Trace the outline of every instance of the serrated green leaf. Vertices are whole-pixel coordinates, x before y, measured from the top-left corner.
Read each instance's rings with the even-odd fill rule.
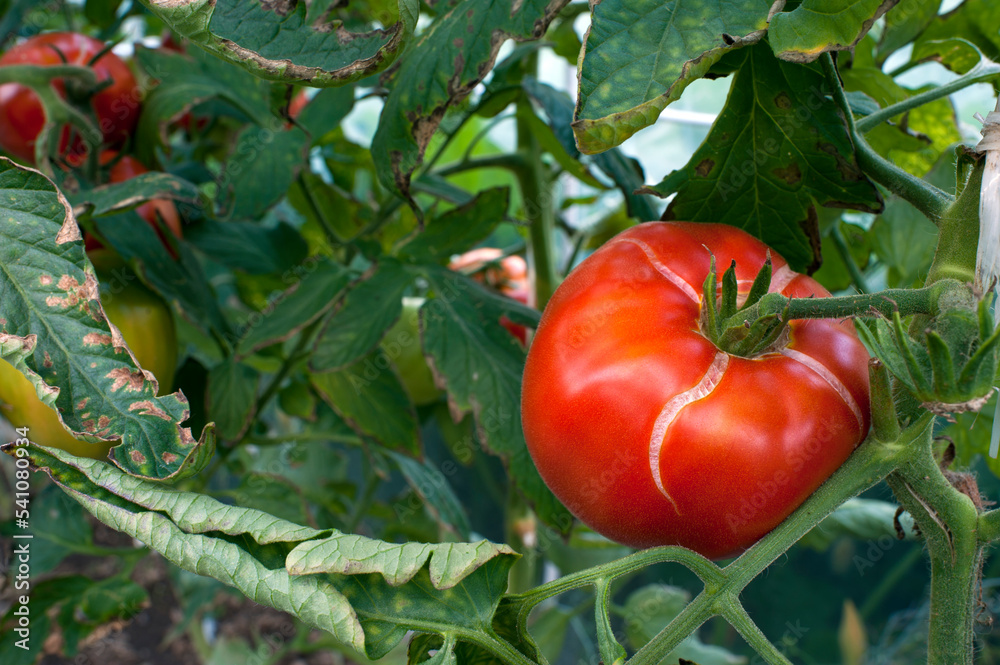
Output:
[[[478,0],[463,0],[436,18],[434,22],[411,48],[396,75],[393,88],[382,111],[380,123],[372,142],[372,153],[375,159],[379,178],[386,188],[409,197],[410,177],[422,160],[423,154],[445,111],[467,95],[487,74],[501,45],[509,38],[524,41],[543,36],[548,25],[568,0],[500,0],[489,2]]]
[[[227,216],[237,219],[258,219],[284,196],[299,172],[305,167],[305,157],[309,142],[305,133],[296,128],[277,131],[268,128],[248,127],[240,135],[226,165],[218,184],[223,195],[232,197]]]
[[[517,556],[509,547],[488,542],[396,545],[357,536],[317,530],[281,520],[260,511],[227,505],[202,495],[177,490],[121,473],[106,463],[74,457],[63,452],[29,445],[29,459],[101,521],[143,542],[180,567],[236,587],[251,600],[290,613],[360,651],[382,655],[409,629],[447,633],[457,629],[485,631],[507,585],[507,573]],[[13,445],[3,447],[9,454]]]
[[[342,266],[333,262],[315,258],[301,267],[304,277],[286,291],[272,306],[268,312],[250,318],[245,332],[237,347],[238,357],[245,357],[262,348],[284,340],[295,334],[305,326],[318,319],[337,302],[341,293],[350,281],[350,273]]]
[[[797,272],[818,267],[820,243],[816,206],[843,207],[880,212],[883,203],[875,186],[866,178],[855,160],[853,145],[838,109],[823,93],[823,76],[817,67],[793,64],[777,60],[765,42],[742,49],[730,58],[741,63],[726,104],[701,147],[682,170],[672,172],[659,185],[645,190],[664,197],[676,191],[663,219],[725,223],[742,228],[774,248]]]
[[[183,241],[175,244],[181,259],[175,259],[167,250],[157,232],[134,212],[133,211],[95,218],[95,226],[102,239],[129,263],[141,280],[166,301],[174,311],[205,333],[213,332],[224,334],[229,333],[229,324],[223,314],[200,263],[191,250]],[[130,279],[118,271],[112,271],[111,278],[117,282]]]
[[[776,57],[793,62],[812,62],[824,53],[849,49],[856,45],[867,33],[872,24],[900,0],[804,0],[791,12],[780,12],[772,18],[768,30],[768,37]]]
[[[376,347],[388,328],[401,316],[403,294],[413,281],[413,276],[397,261],[389,257],[382,257],[373,273],[356,284],[341,301],[341,305],[327,320],[316,342],[309,366],[313,371],[322,372],[344,368],[362,358]]]
[[[878,47],[878,61],[884,61],[889,55],[915,39],[937,16],[942,0],[907,0],[888,11],[885,16],[885,26],[879,38]]]
[[[260,379],[259,373],[251,367],[232,358],[211,369],[208,379],[206,403],[210,419],[215,422],[219,436],[228,441],[238,440],[250,425],[255,414],[257,390]]]
[[[412,489],[419,494],[427,508],[440,524],[454,533],[463,540],[468,540],[470,532],[470,525],[464,508],[455,494],[444,473],[431,461],[427,460],[422,463],[407,456],[388,451],[388,455],[398,467]]]
[[[509,206],[510,190],[504,186],[483,191],[470,201],[431,220],[426,224],[424,229],[399,248],[399,254],[404,257],[432,262],[448,260],[452,255],[476,245],[488,236],[498,224],[505,219]]]
[[[310,378],[314,387],[324,400],[358,433],[372,438],[389,448],[403,451],[412,456],[420,456],[420,440],[415,411],[409,396],[392,367],[391,361],[383,352],[378,351],[339,371],[312,374]]]
[[[142,0],[146,6],[179,33],[213,54],[239,65],[259,78],[292,82],[306,82],[317,87],[336,86],[363,78],[387,67],[404,48],[416,25],[419,9],[418,0],[399,0],[396,16],[372,16],[369,20],[382,22],[387,28],[358,33],[349,32],[340,21],[331,21],[331,17],[310,15],[307,3],[275,3],[270,5],[236,0],[196,0],[179,5],[171,0]]]
[[[341,88],[330,88],[322,90],[311,98],[300,114],[297,120],[311,136],[314,143],[322,138],[328,133],[339,127],[341,122],[353,109],[355,97],[355,91],[353,85]]]
[[[494,453],[506,460],[510,473],[518,487],[533,505],[541,520],[563,533],[567,532],[573,522],[568,512],[543,483],[528,453],[521,427],[520,410],[521,375],[525,357],[523,348],[498,322],[503,314],[516,321],[518,316],[504,304],[509,299],[490,293],[467,277],[443,268],[427,269],[426,276],[435,295],[420,308],[424,351],[438,383],[447,386],[449,404],[454,414],[473,413],[479,439]],[[527,309],[512,301],[520,309]]]
[[[200,223],[185,228],[184,239],[211,259],[230,268],[254,275],[262,275],[272,273],[282,273],[305,261],[308,247],[301,234],[284,221],[271,229],[252,224],[213,221],[205,220]]]
[[[181,178],[164,173],[151,172],[139,175],[124,182],[104,185],[68,197],[77,215],[87,212],[95,216],[131,209],[146,201],[157,199],[170,199],[193,203],[199,202],[199,192],[193,184]]]
[[[605,0],[593,6],[592,24],[584,41],[584,55],[579,74],[579,93],[574,130],[580,151],[589,154],[598,153],[618,145],[641,129],[652,124],[667,105],[678,99],[687,84],[706,74],[725,52],[760,39],[766,28],[771,3],[766,0],[708,0],[697,3],[686,3],[679,0]]]
[[[342,242],[347,242],[355,238],[370,223],[371,209],[350,198],[342,191],[324,182],[319,175],[307,170],[301,173],[287,193],[288,199],[292,206],[308,220]],[[351,169],[356,172],[362,172],[361,168]]]
[[[50,181],[37,172],[19,167],[6,158],[0,158],[0,241],[0,347],[0,355],[31,380],[42,402],[58,410],[66,429],[75,435],[93,441],[123,441],[113,452],[115,462],[132,473],[162,479],[197,472],[214,451],[214,433],[207,427],[198,442],[182,424],[189,416],[188,403],[181,393],[155,397],[156,384],[141,372],[130,353],[122,354],[123,341],[114,338],[98,299],[98,284],[90,264],[85,259],[80,234],[67,202]],[[155,237],[155,232],[142,221],[139,225]]]

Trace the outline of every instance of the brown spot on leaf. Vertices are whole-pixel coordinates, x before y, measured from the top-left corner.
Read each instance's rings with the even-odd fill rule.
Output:
[[[842,155],[833,144],[822,142],[816,146],[822,151],[832,156],[836,161],[836,167],[844,181],[851,182],[856,182],[862,180],[864,176],[860,169],[853,160],[849,160]]]
[[[52,284],[53,280],[50,275],[43,275],[39,277],[39,281],[42,286],[48,286]]]
[[[86,408],[89,398],[83,398],[76,404],[75,409],[77,411],[81,411]],[[84,417],[89,414],[82,414]]]
[[[464,40],[461,38],[455,38],[453,41],[453,46],[456,48],[462,48],[464,44]]]
[[[110,371],[105,377],[114,380],[110,390],[115,393],[124,387],[129,392],[141,392],[145,382],[145,376],[143,372],[138,370],[133,372],[128,367],[121,367]]]
[[[52,358],[47,350],[43,355],[43,359],[42,364],[45,369],[51,369],[53,366]]]
[[[95,332],[86,334],[83,339],[83,344],[86,346],[97,346],[110,345],[112,342],[112,337],[110,334]]]
[[[802,175],[797,163],[793,162],[788,166],[776,168],[771,171],[780,179],[790,185],[796,185],[800,183],[802,179]]]
[[[706,158],[697,164],[694,169],[696,174],[701,177],[707,177],[711,172],[715,165],[715,161],[709,158]]]
[[[172,464],[176,462],[179,458],[179,456],[173,453],[167,452],[163,452],[162,457],[163,461],[167,464]]]
[[[141,465],[146,463],[146,457],[140,452],[136,450],[133,450],[129,452],[130,459],[136,464]]]
[[[129,405],[129,411],[134,412],[139,412],[140,415],[146,415],[156,417],[169,422],[171,419],[169,415],[163,410],[156,406],[155,402],[148,400],[135,401]]]
[[[286,17],[294,11],[297,4],[297,0],[261,0],[261,7],[266,11],[272,11],[282,17]]]
[[[64,309],[76,306],[81,302],[87,303],[89,299],[86,286],[80,284],[75,278],[69,275],[63,275],[58,282],[57,287],[66,294],[64,298],[54,295],[46,297],[46,305],[50,307],[58,307]]]
[[[774,102],[776,107],[783,110],[789,110],[792,106],[792,101],[790,97],[786,92],[782,91],[774,98]]]

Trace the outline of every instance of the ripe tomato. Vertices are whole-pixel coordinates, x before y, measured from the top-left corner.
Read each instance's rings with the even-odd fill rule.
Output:
[[[395,324],[387,331],[381,343],[382,350],[394,364],[407,391],[415,405],[425,405],[435,402],[442,393],[436,385],[423,353],[419,328],[419,308],[426,302],[424,298],[404,297],[402,314]]]
[[[177,357],[177,340],[170,310],[159,298],[134,280],[115,293],[110,292],[104,284],[115,284],[113,278],[99,276],[102,286],[102,303],[110,321],[117,326],[143,368],[153,373],[159,381],[159,395],[171,392]],[[0,359],[0,414],[16,427],[29,427],[29,439],[43,445],[58,448],[79,456],[103,459],[115,442],[93,443],[73,438],[63,427],[55,410],[48,407],[38,398],[33,385],[9,363]]]
[[[131,70],[120,58],[109,52],[100,57],[95,63],[90,62],[105,46],[102,42],[80,34],[68,32],[40,34],[12,48],[0,57],[0,65],[30,64],[51,66],[65,63],[92,67],[100,81],[112,80],[109,85],[94,95],[91,101],[101,131],[107,144],[121,143],[130,135],[138,120],[140,101],[139,90]],[[36,94],[28,87],[15,83],[0,85],[0,147],[21,159],[33,164],[35,142],[44,125],[44,110]],[[85,150],[82,141],[76,136],[70,145],[70,129],[64,127],[60,144],[60,152],[78,153]],[[53,82],[60,93],[65,97],[65,87],[60,79]]]
[[[459,256],[450,263],[449,267],[453,270],[473,273],[473,278],[498,290],[503,294],[524,304],[529,304],[531,294],[528,277],[527,264],[522,256],[512,255],[501,258],[504,252],[497,248],[477,248]],[[527,339],[526,328],[510,321],[503,316],[499,322],[524,345]],[[485,265],[499,260],[500,267],[481,271]]]
[[[734,357],[720,350],[699,331],[702,286],[710,269],[710,251],[724,270],[735,259],[740,292],[746,293],[766,259],[768,247],[741,230],[725,225],[681,223],[644,223],[619,234],[583,262],[557,290],[543,314],[528,354],[523,380],[522,421],[529,450],[545,482],[576,516],[603,535],[629,546],[683,545],[713,559],[737,554],[778,525],[839,467],[865,436],[869,426],[868,355],[849,321],[799,320],[790,322],[786,346],[755,358]],[[792,272],[784,260],[772,253],[774,271],[770,289],[794,297],[824,297],[830,294],[811,278]]]
[[[139,205],[134,211],[154,228],[168,250],[176,260],[177,256],[162,233],[157,222],[157,217],[161,218],[166,226],[178,239],[183,237],[182,224],[179,214],[172,201],[165,199],[155,199]],[[109,182],[114,183],[123,182],[149,171],[143,164],[133,157],[125,155],[112,164],[109,174]],[[84,234],[85,247],[93,262],[98,260],[98,252],[107,251],[101,243],[89,233]],[[103,151],[100,158],[101,165],[107,165],[119,156],[113,151]]]

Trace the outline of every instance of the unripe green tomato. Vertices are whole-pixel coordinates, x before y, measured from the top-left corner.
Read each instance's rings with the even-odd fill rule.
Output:
[[[382,350],[394,364],[407,391],[415,405],[424,405],[432,403],[438,399],[441,392],[435,384],[433,377],[423,354],[419,328],[419,309],[426,300],[422,298],[403,297],[402,315],[384,336],[381,345]]]
[[[159,381],[159,395],[171,392],[177,357],[177,339],[171,314],[166,304],[134,279],[119,290],[103,286],[114,281],[99,277],[102,284],[102,303],[109,320],[117,326],[142,367],[154,374]],[[28,438],[40,444],[65,450],[77,456],[103,459],[118,441],[93,443],[72,437],[62,425],[55,410],[46,406],[37,396],[35,389],[28,379],[6,361],[0,359],[0,412],[14,427],[29,427]]]

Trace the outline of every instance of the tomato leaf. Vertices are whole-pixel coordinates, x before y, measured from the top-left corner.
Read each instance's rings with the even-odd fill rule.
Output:
[[[845,207],[874,212],[882,210],[882,200],[875,186],[864,175],[854,159],[854,150],[843,119],[835,105],[823,95],[823,76],[815,66],[797,65],[776,60],[765,43],[743,49],[731,57],[740,64],[727,103],[702,146],[683,169],[672,172],[657,186],[643,190],[665,197],[677,192],[663,219],[726,223],[744,229],[777,250],[797,272],[817,268],[820,256],[816,206]],[[800,114],[808,114],[809,122],[799,120]]]
[[[825,52],[850,49],[864,37],[873,23],[895,5],[900,0],[805,0],[790,12],[780,12],[772,18],[768,30],[768,37],[777,58],[793,62],[812,62]]]
[[[377,351],[349,366],[338,371],[311,374],[310,378],[314,387],[323,399],[358,433],[374,439],[387,448],[402,451],[412,456],[419,456],[421,452],[420,436],[417,427],[416,413],[409,396],[392,367],[389,359],[382,351]]]
[[[897,506],[892,503],[871,499],[851,498],[846,501],[799,541],[799,545],[822,551],[827,549],[840,537],[848,537],[864,541],[873,541],[888,537],[894,541],[899,538],[894,523],[897,513]],[[907,540],[916,540],[912,517],[907,512],[898,516],[900,526]]]
[[[385,104],[372,146],[380,181],[389,189],[409,198],[411,175],[421,162],[424,151],[446,110],[465,97],[488,73],[501,46],[509,38],[524,41],[541,37],[549,24],[568,0],[525,0],[521,2],[462,0],[448,10],[441,13],[413,46],[396,73],[393,88]]]
[[[423,230],[400,247],[399,253],[404,257],[428,261],[442,261],[484,240],[506,216],[509,207],[510,189],[506,187],[490,188],[480,193],[472,200],[429,221]]]
[[[30,461],[96,517],[159,552],[180,568],[206,575],[234,587],[254,601],[292,614],[310,625],[327,631],[340,641],[375,658],[385,653],[410,629],[446,632],[458,628],[480,631],[486,627],[507,587],[507,573],[518,556],[509,547],[488,542],[427,544],[419,543],[393,544],[331,530],[321,531],[286,521],[257,510],[224,504],[204,495],[181,491],[129,476],[104,463],[33,445],[28,446]],[[33,590],[33,610],[44,611],[40,587]],[[3,447],[10,454],[12,444]]]
[[[316,342],[310,364],[311,369],[320,372],[343,368],[363,357],[375,348],[385,333],[401,315],[403,294],[413,281],[413,276],[397,261],[389,257],[382,257],[373,273],[357,283],[342,300],[340,306],[327,320]]]
[[[409,485],[422,498],[427,509],[437,522],[452,532],[460,539],[468,540],[470,536],[470,527],[468,517],[464,508],[454,492],[445,474],[430,460],[426,460],[422,463],[410,457],[387,450],[387,455],[397,466]]]
[[[521,376],[525,355],[523,348],[499,323],[500,317],[508,313],[502,302],[509,299],[491,293],[467,277],[443,268],[428,268],[426,276],[435,295],[420,308],[424,350],[437,381],[446,384],[450,409],[456,420],[469,411],[474,415],[479,438],[488,449],[504,459],[517,486],[533,504],[539,518],[562,533],[568,532],[573,518],[544,484],[528,453],[521,426],[520,411]]]
[[[339,88],[330,88],[322,90],[311,99],[301,112],[297,119],[298,123],[311,135],[314,143],[321,139],[328,133],[339,127],[341,122],[353,109],[355,90],[353,85]]]
[[[298,129],[275,131],[268,128],[249,127],[241,133],[233,150],[230,155],[219,183],[220,191],[230,196],[228,216],[237,219],[258,219],[285,195],[300,170],[304,168],[308,141],[305,133]]]
[[[883,61],[891,54],[912,41],[922,33],[937,17],[941,3],[937,0],[908,0],[905,4],[886,13],[885,18],[885,26],[879,39],[878,46],[879,61]]]
[[[113,452],[116,463],[133,474],[160,479],[185,476],[201,469],[214,452],[214,432],[207,427],[198,441],[180,424],[189,418],[188,402],[181,392],[156,398],[156,384],[143,375],[121,338],[116,343],[98,299],[98,284],[91,265],[85,259],[80,233],[65,198],[50,181],[36,171],[24,169],[0,157],[0,216],[13,221],[0,229],[0,293],[0,355],[32,381],[42,402],[58,411],[67,430],[88,440],[123,441]],[[135,229],[156,235],[145,222],[140,221]]]
[[[305,260],[308,247],[300,234],[290,225],[283,222],[272,228],[266,228],[254,224],[226,223],[204,219],[201,223],[184,228],[185,239],[209,258],[230,268],[254,275],[289,271]]]
[[[387,67],[404,48],[416,25],[419,3],[415,0],[399,0],[396,11],[368,17],[368,21],[378,21],[387,28],[374,28],[366,32],[350,32],[336,16],[328,13],[329,7],[323,3],[279,2],[265,4],[235,0],[197,0],[179,5],[171,0],[142,0],[144,4],[178,32],[217,56],[239,65],[260,78],[290,82],[305,81],[317,87],[339,85],[363,78]]]
[[[260,380],[259,372],[247,365],[230,358],[210,371],[208,376],[207,395],[207,407],[216,423],[219,434],[225,440],[234,441],[239,439],[249,426],[255,414],[257,391]]]
[[[74,208],[74,213],[80,215],[87,211],[96,216],[132,209],[143,202],[155,199],[171,199],[194,204],[199,202],[199,192],[195,185],[183,179],[166,173],[151,172],[138,175],[123,182],[103,185],[68,197]]]
[[[686,86],[703,75],[728,51],[760,39],[766,28],[771,3],[767,0],[709,0],[699,3],[685,3],[678,0],[605,0],[593,6],[592,23],[584,41],[584,53],[579,75],[579,92],[574,129],[580,150],[589,154],[598,153],[618,145],[641,129],[652,124],[667,105],[678,99]]]
[[[315,259],[299,268],[305,273],[300,281],[292,286],[277,299],[267,313],[249,319],[244,333],[237,346],[237,357],[245,357],[258,350],[289,338],[327,312],[337,301],[350,280],[349,274],[343,266],[330,261]]]

